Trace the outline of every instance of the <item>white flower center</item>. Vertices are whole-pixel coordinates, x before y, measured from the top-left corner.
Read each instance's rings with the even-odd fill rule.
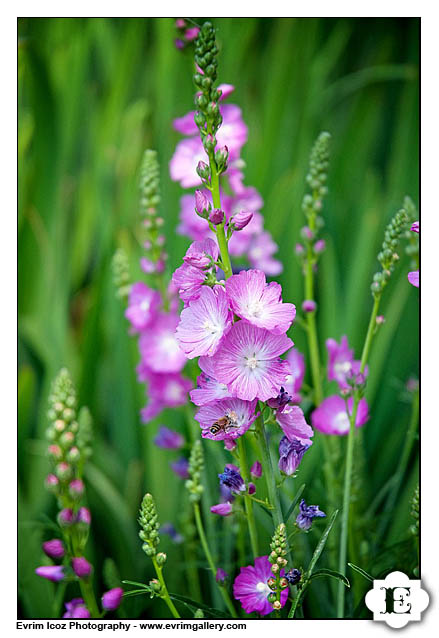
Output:
[[[257,591],[261,593],[263,593],[267,595],[270,593],[270,590],[267,584],[267,583],[262,582],[257,583],[256,588]]]
[[[172,382],[167,385],[166,390],[166,396],[169,401],[176,401],[180,400],[181,396],[181,388],[179,384]]]
[[[147,312],[149,310],[150,306],[150,302],[146,299],[140,303],[140,308],[143,312]]]
[[[261,247],[255,247],[251,249],[251,257],[254,259],[259,259],[263,257],[263,251]]]
[[[249,302],[247,306],[247,310],[249,315],[255,317],[260,317],[263,311],[264,307],[262,303],[258,300],[254,300],[254,301]]]
[[[351,362],[349,361],[345,361],[343,362],[339,362],[334,364],[334,369],[337,375],[345,374],[349,373],[349,372],[351,368]]]
[[[247,358],[246,364],[249,368],[253,370],[257,367],[258,367],[258,361],[254,355],[253,357],[251,357]]]
[[[203,325],[204,330],[210,334],[212,335],[219,334],[221,331],[221,327],[218,325],[213,324],[213,323],[208,320],[206,320]]]
[[[173,335],[165,335],[161,340],[161,345],[163,350],[170,356],[174,355],[178,352],[180,352],[180,348],[178,343]]]
[[[333,424],[336,430],[341,433],[347,432],[349,429],[350,425],[348,416],[346,412],[339,412],[334,418]]]

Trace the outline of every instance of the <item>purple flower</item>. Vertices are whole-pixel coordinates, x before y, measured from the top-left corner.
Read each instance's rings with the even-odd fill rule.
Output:
[[[212,357],[200,357],[198,364],[202,371],[202,373],[197,379],[197,388],[190,392],[190,396],[193,403],[198,406],[201,406],[216,400],[228,397],[229,393],[227,385],[219,382],[214,378],[215,372],[215,367]]]
[[[132,285],[129,297],[128,307],[125,313],[126,318],[129,320],[134,330],[139,332],[147,328],[152,321],[160,304],[160,296],[158,292],[151,289],[142,282],[138,282]]]
[[[175,270],[172,276],[172,282],[175,286],[182,301],[186,304],[193,300],[197,299],[199,296],[207,274],[202,270],[186,263],[182,263],[184,264]]]
[[[295,405],[291,406],[287,405],[282,412],[276,412],[276,419],[287,438],[292,441],[297,437],[310,445],[311,443],[310,439],[313,435],[313,430],[307,423],[303,412],[301,408]]]
[[[236,398],[226,398],[214,402],[201,407],[194,417],[200,424],[203,438],[208,438],[214,440],[236,439],[247,431],[257,417],[255,410],[258,401],[246,401]]]
[[[235,230],[239,231],[245,228],[249,224],[253,217],[253,214],[254,213],[242,210],[235,214],[232,219],[231,222]]]
[[[219,253],[218,247],[215,241],[210,238],[205,239],[200,241],[196,241],[191,244],[183,258],[184,262],[194,267],[203,269],[208,267],[218,259]]]
[[[419,288],[419,270],[415,271],[412,271],[408,273],[408,281],[414,286]]]
[[[319,241],[318,239],[314,245],[314,251],[316,254],[320,254],[325,250],[326,244],[325,240],[321,239]]]
[[[285,436],[283,436],[279,444],[279,454],[280,456],[278,465],[281,472],[282,472],[288,476],[292,476],[296,471],[299,466],[304,454],[309,448],[312,443],[311,441],[294,437],[290,439]]]
[[[232,276],[226,282],[226,290],[230,305],[233,311],[244,320],[260,328],[264,328],[275,334],[285,333],[291,325],[295,316],[295,308],[294,304],[282,302],[281,294],[282,290],[280,285],[274,282],[267,284],[265,274],[259,270],[248,270]]]
[[[35,569],[36,574],[53,582],[58,582],[64,579],[64,570],[63,566],[59,565],[41,566]]]
[[[284,387],[281,387],[278,396],[274,398],[272,398],[267,401],[267,405],[272,408],[277,410],[278,412],[282,412],[289,403],[291,402],[292,398],[285,390]]]
[[[172,523],[164,523],[160,528],[160,533],[169,535],[172,540],[177,544],[178,544],[182,543],[184,539],[182,535],[178,533],[175,527]]]
[[[250,470],[251,474],[254,478],[260,478],[262,475],[262,466],[260,462],[259,461],[255,461]]]
[[[64,556],[65,552],[63,542],[59,539],[53,539],[43,543],[42,547],[47,556],[53,559],[60,559]]]
[[[70,508],[63,508],[58,514],[57,518],[58,522],[61,527],[67,527],[71,525],[75,522],[75,518],[73,510]]]
[[[311,414],[311,422],[313,427],[326,434],[344,435],[349,433],[350,426],[345,401],[340,395],[334,395],[325,399]],[[359,401],[356,418],[356,428],[365,424],[369,417],[367,401],[363,398]],[[353,401],[353,397],[350,397],[347,402],[350,413],[352,412]]]
[[[90,525],[91,523],[91,514],[88,508],[84,507],[80,507],[78,511],[77,516],[77,521],[86,525]]]
[[[194,112],[189,112],[184,116],[177,118],[173,120],[173,126],[175,130],[185,135],[190,136],[198,134],[198,128],[194,120]],[[199,212],[203,212],[200,209]]]
[[[205,285],[201,290],[198,299],[191,302],[189,306],[182,311],[180,321],[176,331],[176,336],[181,348],[189,359],[204,355],[211,356],[215,354],[223,338],[228,332],[232,325],[232,314],[229,308],[227,296],[222,286],[217,286],[215,290]]]
[[[412,225],[410,229],[410,230],[414,232],[419,233],[419,221],[415,221]]]
[[[223,584],[225,583],[229,576],[228,575],[222,568],[217,568],[216,575],[216,582],[222,585]]]
[[[271,592],[267,582],[270,578],[274,578],[268,556],[263,556],[255,559],[254,566],[241,567],[240,574],[236,577],[233,587],[233,592],[235,599],[239,600],[245,612],[248,613],[257,612],[262,615],[266,615],[272,612],[273,608],[272,604],[268,602],[267,598]],[[288,588],[281,591],[281,596],[280,600],[282,607],[286,603],[288,596]],[[283,576],[284,570],[279,572]]]
[[[52,490],[56,489],[59,483],[59,479],[53,474],[49,474],[46,478],[45,481],[45,485],[47,489]]]
[[[187,41],[191,41],[195,39],[198,35],[199,31],[199,27],[191,27],[186,30],[184,34],[185,38]]]
[[[212,224],[217,225],[223,223],[225,217],[224,212],[220,209],[215,209],[210,213],[209,218],[209,220]]]
[[[305,373],[305,360],[304,355],[294,348],[287,355],[286,360],[289,365],[289,371],[284,382],[283,386],[287,392],[291,395],[291,401],[294,403],[300,403],[301,399],[300,393]]]
[[[200,161],[205,161],[207,156],[200,138],[198,137],[192,137],[181,140],[178,144],[175,151],[170,161],[169,166],[170,176],[173,181],[178,181],[183,188],[189,188],[200,185],[201,181],[196,171],[196,167]]]
[[[285,574],[285,577],[290,585],[294,585],[298,583],[300,580],[302,575],[301,570],[297,569],[298,568],[294,568],[290,570]]]
[[[150,421],[162,411],[165,407],[177,407],[186,403],[189,390],[193,387],[192,382],[179,374],[163,374],[151,373],[144,365],[137,368],[139,380],[148,382],[148,393],[149,401],[147,406],[141,410],[142,421],[146,423]]]
[[[360,361],[354,360],[354,351],[348,347],[347,337],[343,335],[339,345],[335,340],[331,338],[326,341],[326,345],[329,356],[327,374],[328,372],[328,380],[335,380],[341,389],[349,388],[348,378],[357,374],[360,370]],[[367,376],[367,367],[364,374]]]
[[[110,611],[114,610],[118,608],[122,600],[123,594],[123,589],[119,587],[111,589],[103,594],[101,600],[103,609]]]
[[[296,519],[296,523],[298,527],[304,530],[308,530],[311,526],[313,518],[318,517],[326,517],[326,514],[324,512],[320,511],[318,506],[314,505],[307,506],[304,499],[302,499],[299,506],[299,513]]]
[[[186,362],[186,358],[180,348],[175,335],[175,331],[178,323],[178,316],[173,314],[165,313],[158,313],[153,323],[149,328],[147,332],[141,334],[139,341],[139,347],[143,360],[147,361],[149,367],[152,371],[164,373],[168,372],[173,373],[179,372],[184,366]]]
[[[176,475],[183,479],[189,479],[189,470],[188,472],[189,465],[189,461],[184,457],[180,457],[177,461],[170,463],[170,466]]]
[[[251,495],[255,494],[256,490],[256,487],[254,483],[250,482],[249,481],[248,488],[248,494]]]
[[[239,471],[239,468],[232,464],[229,464],[225,466],[224,472],[218,475],[221,485],[224,485],[229,488],[232,493],[238,494],[246,489],[245,483]]]
[[[302,308],[303,312],[307,313],[311,312],[315,312],[315,311],[317,307],[316,302],[312,300],[305,300],[302,304]]]
[[[162,425],[159,430],[157,435],[154,440],[154,444],[161,448],[166,449],[176,449],[181,448],[184,444],[184,438],[180,433],[170,429]]]
[[[85,557],[73,557],[72,560],[72,566],[73,570],[78,578],[85,579],[89,577],[92,571],[92,565],[87,561]]]
[[[83,598],[75,598],[70,601],[65,603],[66,612],[64,613],[63,618],[90,618],[90,613],[85,604]]]
[[[222,503],[215,505],[210,508],[210,511],[215,514],[222,516],[227,516],[231,514],[232,512],[232,504],[229,502],[225,502],[227,503]]]
[[[226,384],[231,394],[245,400],[259,399],[265,401],[277,395],[285,380],[287,363],[278,358],[294,344],[286,335],[275,335],[267,330],[239,320],[232,327],[222,342],[215,356],[215,363],[216,377],[219,382]]]
[[[277,276],[282,272],[283,268],[282,263],[272,257],[272,255],[278,250],[278,246],[273,240],[269,232],[265,231],[254,237],[248,251],[248,258],[250,263],[254,268],[258,268],[265,272],[268,276]]]

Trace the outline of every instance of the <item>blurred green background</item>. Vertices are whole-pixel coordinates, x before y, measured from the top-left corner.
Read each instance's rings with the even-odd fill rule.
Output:
[[[137,535],[137,507],[146,488],[155,494],[162,521],[180,522],[183,483],[169,471],[170,453],[151,446],[158,425],[140,426],[139,411],[146,401],[134,374],[138,358],[135,340],[128,336],[123,304],[115,297],[110,260],[119,245],[129,253],[134,277],[141,276],[137,264],[141,249],[134,236],[138,222],[138,170],[144,148],[156,148],[161,162],[161,211],[166,223],[170,269],[179,265],[189,240],[174,234],[182,189],[169,179],[168,164],[180,135],[172,129],[172,119],[190,111],[193,101],[191,52],[175,49],[174,19],[56,19],[20,19],[18,23],[19,177],[18,192],[19,270],[19,578],[20,612],[25,618],[50,616],[53,586],[32,573],[41,560],[40,540],[47,537],[43,515],[54,516],[54,499],[42,487],[48,468],[44,442],[48,390],[54,375],[66,364],[78,388],[79,404],[90,407],[95,423],[95,450],[88,476],[88,500],[94,516],[89,550],[98,578],[104,557],[113,556],[123,578],[137,580],[152,576]],[[346,334],[359,356],[371,307],[370,284],[384,228],[407,194],[418,203],[419,20],[413,19],[214,19],[220,48],[219,80],[237,86],[229,101],[240,105],[250,136],[242,155],[247,164],[245,184],[257,187],[264,199],[265,224],[281,247],[283,298],[300,306],[303,296],[302,276],[293,249],[304,221],[301,210],[310,146],[322,129],[332,134],[329,192],[324,208],[326,249],[318,271],[319,332],[325,361],[324,339]],[[385,294],[382,309],[387,321],[374,343],[367,394],[372,418],[364,430],[364,499],[372,499],[396,468],[409,418],[410,406],[401,399],[407,377],[418,374],[418,291],[407,283],[409,260],[405,257]],[[409,525],[409,500],[417,479],[417,463],[412,458],[388,542],[403,538]],[[326,506],[317,445],[312,448],[297,480],[308,482],[308,500]],[[181,549],[163,541],[173,566],[168,575],[170,589],[184,594],[185,573]],[[127,614],[166,615],[160,604],[153,609],[149,599],[135,599]],[[317,586],[306,602],[311,616],[327,615]],[[179,411],[166,411],[157,422],[184,429],[184,414]],[[233,536],[233,526],[228,520],[220,531],[215,520],[208,530],[214,545],[222,535]],[[291,336],[300,350],[306,352],[305,334],[296,325]]]

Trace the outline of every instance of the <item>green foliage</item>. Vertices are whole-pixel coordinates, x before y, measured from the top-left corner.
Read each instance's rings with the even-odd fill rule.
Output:
[[[20,613],[25,617],[50,617],[53,586],[33,574],[40,561],[44,527],[35,525],[42,514],[53,515],[54,500],[43,487],[49,467],[42,445],[48,424],[46,410],[51,380],[66,365],[77,383],[79,405],[88,405],[94,420],[93,459],[86,465],[87,499],[93,518],[88,546],[93,557],[98,591],[104,559],[111,555],[122,577],[148,582],[153,573],[139,546],[135,519],[139,500],[146,490],[155,494],[162,521],[177,523],[187,497],[182,480],[169,471],[169,453],[152,445],[158,422],[191,435],[180,412],[168,410],[145,429],[140,426],[139,411],[146,399],[134,373],[139,356],[113,285],[112,258],[118,247],[124,249],[130,274],[123,287],[143,276],[137,264],[142,250],[135,233],[140,220],[138,195],[139,169],[145,147],[157,149],[161,189],[160,211],[171,271],[178,266],[189,241],[175,233],[182,189],[169,179],[168,164],[178,138],[171,121],[193,108],[192,57],[175,49],[173,19],[23,18],[19,20],[18,232],[19,386],[19,577]],[[240,105],[250,134],[244,152],[246,184],[255,186],[263,195],[265,223],[279,245],[285,272],[279,277],[285,300],[301,305],[303,277],[293,251],[304,220],[301,205],[306,188],[310,149],[320,130],[331,132],[331,161],[324,215],[326,252],[320,256],[315,296],[319,309],[316,319],[321,340],[347,334],[358,356],[370,312],[370,285],[385,228],[407,194],[418,202],[418,19],[215,19],[218,48],[218,79],[237,86],[229,101]],[[417,375],[418,292],[406,282],[412,256],[402,255],[381,307],[386,320],[376,336],[365,397],[371,405],[371,419],[363,431],[366,479],[362,481],[361,501],[371,502],[396,470],[407,427],[409,408],[399,400],[401,387],[410,375]],[[409,503],[417,481],[418,465],[409,463],[386,546],[403,539],[412,522]],[[215,521],[202,502],[207,531],[214,551],[232,566],[236,557],[236,529],[231,520]],[[316,440],[300,470],[300,482],[306,483],[310,501],[326,507],[325,487],[321,477],[321,448]],[[208,505],[218,502],[217,474],[230,459],[216,442],[203,441],[206,468],[203,480]],[[161,538],[171,569],[166,580],[170,591],[185,592],[186,576],[180,548]],[[318,578],[309,589],[303,606],[307,617],[321,617],[330,579]],[[356,548],[355,563],[374,573],[373,539],[365,538]],[[167,613],[144,596],[130,600],[137,613],[148,617]],[[222,605],[203,576],[203,598],[190,611]],[[314,546],[312,529],[293,553],[307,566]],[[255,509],[261,538],[268,546],[272,532],[265,511]],[[306,353],[306,336],[296,323],[290,334],[299,350]],[[285,513],[295,497],[295,485],[286,481]],[[191,566],[203,560],[195,545]],[[404,559],[405,545],[391,552]],[[329,565],[329,546],[321,563]],[[266,497],[258,482],[258,498]]]

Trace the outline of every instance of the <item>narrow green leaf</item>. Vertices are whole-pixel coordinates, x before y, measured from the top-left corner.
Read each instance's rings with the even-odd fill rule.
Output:
[[[301,496],[305,488],[306,484],[304,482],[298,490],[291,504],[285,517],[285,521],[286,523],[289,519]]]
[[[360,574],[366,579],[372,582],[373,582],[374,578],[371,575],[361,568],[352,563],[348,563],[348,566],[352,568],[352,569]]]
[[[333,512],[327,525],[323,533],[315,550],[307,571],[307,579],[309,579],[320,556],[323,551],[329,535],[339,511],[338,509]]]
[[[220,610],[213,608],[184,596],[177,594],[169,593],[170,598],[185,605],[194,610],[200,609],[211,617],[216,618],[229,618],[230,615]]]
[[[123,584],[127,584],[134,585],[147,590],[150,590],[150,587],[147,585],[143,583],[138,582],[129,580],[122,580],[122,581]]]
[[[309,580],[311,581],[316,578],[322,577],[326,577],[326,576],[334,578],[342,582],[346,587],[350,588],[350,583],[348,579],[342,574],[340,572],[324,568],[317,571],[312,574]]]

